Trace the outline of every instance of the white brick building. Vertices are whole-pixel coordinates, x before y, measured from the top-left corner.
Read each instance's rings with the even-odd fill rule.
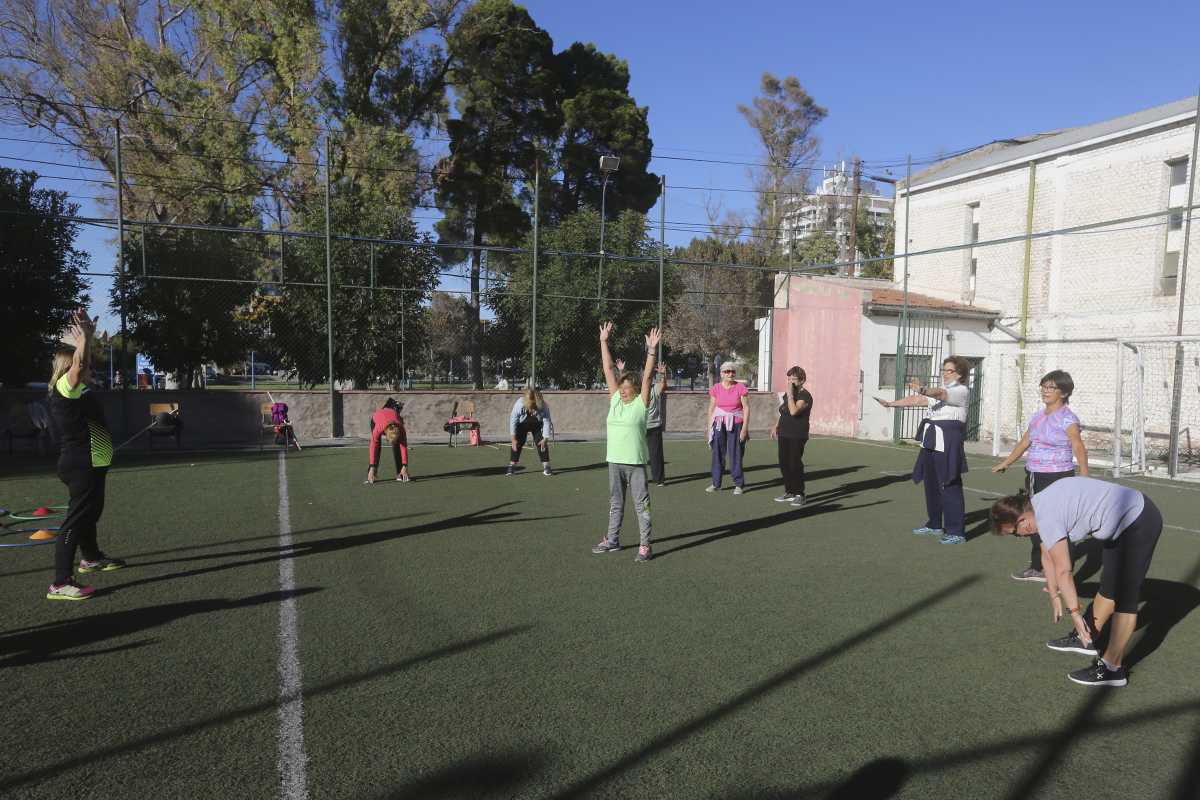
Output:
[[[1128,372],[1118,380],[1116,339],[1175,335],[1179,303],[1177,274],[1182,261],[1183,227],[1197,101],[1194,97],[1092,125],[992,143],[913,175],[908,199],[905,185],[897,186],[896,253],[919,252],[977,242],[980,246],[910,257],[908,267],[910,291],[1001,311],[1000,326],[993,331],[991,352],[983,370],[992,387],[984,390],[984,431],[998,426],[1005,439],[1015,439],[1038,404],[1036,381],[1054,367],[1069,370],[1078,384],[1073,405],[1099,448],[1114,424],[1114,406],[1132,401],[1115,387],[1133,382]],[[1141,414],[1149,437],[1163,437],[1173,380],[1175,346],[1145,346],[1139,351],[1147,382]],[[1199,335],[1200,225],[1192,225],[1184,332]],[[1183,386],[1183,413],[1192,415],[1194,447],[1200,448],[1200,366],[1190,345]],[[1018,370],[1016,339],[1001,330],[1027,334],[1024,374]],[[1037,236],[1045,232],[1108,221],[1114,224],[1060,235]],[[896,278],[902,276],[903,259],[896,259]],[[905,243],[905,199],[910,202]],[[990,246],[988,242],[1011,237],[1015,240]]]

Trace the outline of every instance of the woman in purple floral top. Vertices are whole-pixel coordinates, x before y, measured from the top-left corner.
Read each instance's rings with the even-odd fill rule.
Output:
[[[1081,476],[1088,476],[1088,455],[1080,433],[1080,421],[1069,406],[1069,399],[1075,386],[1069,372],[1054,370],[1043,376],[1040,382],[1041,397],[1046,407],[1034,414],[1022,439],[1008,456],[992,468],[993,473],[1002,473],[1028,451],[1026,458],[1026,485],[1030,495],[1036,494],[1060,479],[1076,475],[1075,461]],[[1030,565],[1011,576],[1017,580],[1045,582],[1040,538],[1035,533],[1031,538]]]

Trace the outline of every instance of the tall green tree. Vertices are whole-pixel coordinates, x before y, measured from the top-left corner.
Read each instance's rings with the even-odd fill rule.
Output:
[[[819,142],[814,129],[827,115],[827,110],[817,104],[794,75],[781,80],[770,73],[763,73],[759,93],[749,105],[739,105],[738,109],[758,138],[764,153],[765,165],[755,175],[756,186],[760,191],[757,200],[757,227],[764,247],[775,250],[778,238],[772,235],[778,231],[788,199],[802,196],[808,187],[808,174],[806,170],[818,152]]]
[[[866,258],[889,257],[882,260],[869,262],[863,265],[860,274],[865,277],[893,279],[893,259],[889,258],[894,254],[895,236],[894,215],[888,214],[878,224],[865,208],[860,208],[856,222],[857,249]]]
[[[49,357],[57,336],[69,322],[71,312],[88,303],[87,284],[83,274],[89,267],[89,255],[74,248],[79,226],[62,218],[76,214],[78,206],[68,202],[65,193],[37,188],[37,173],[0,168],[0,284],[0,318],[5,319],[5,333],[0,339],[0,383],[11,385],[45,378],[49,373]]]
[[[443,240],[468,242],[474,247],[468,252],[471,313],[468,338],[474,387],[483,388],[480,319],[480,244],[511,241],[528,229],[529,215],[515,194],[515,183],[531,178],[539,156],[560,126],[552,41],[523,8],[504,0],[483,0],[465,12],[448,38],[448,47],[455,57],[448,76],[455,95],[457,117],[446,121],[450,153],[437,164],[436,204],[449,209],[437,228]],[[448,253],[450,259],[462,254]]]
[[[605,250],[615,256],[634,256],[644,260],[609,259],[605,268],[605,302],[596,300],[596,259],[559,253],[595,253],[599,247],[599,211],[586,208],[541,231],[541,246],[547,254],[538,261],[537,376],[540,385],[552,383],[564,388],[603,381],[599,368],[596,333],[601,320],[614,321],[613,351],[634,363],[643,351],[643,337],[650,327],[657,326],[659,274],[657,261],[658,243],[646,236],[645,216],[627,210],[607,228]],[[507,283],[489,301],[497,309],[497,324],[521,331],[520,350],[510,356],[526,364],[532,347],[532,262],[528,259],[516,263]],[[681,288],[676,270],[669,265],[664,277],[665,317],[669,316]]]
[[[660,178],[648,169],[652,153],[647,106],[639,107],[629,92],[629,64],[614,55],[602,53],[594,45],[575,42],[554,57],[561,90],[562,126],[554,144],[554,163],[557,173],[550,195],[548,211],[551,221],[564,218],[585,207],[600,208],[603,176],[599,169],[599,156],[612,153],[621,157],[619,171],[610,179],[603,206],[609,219],[617,219],[626,209],[645,214],[654,204],[660,193]]]

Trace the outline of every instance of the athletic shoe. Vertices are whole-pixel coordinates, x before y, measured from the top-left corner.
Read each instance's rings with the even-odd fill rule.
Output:
[[[1047,582],[1043,571],[1029,567],[1024,569],[1011,575],[1012,579],[1019,581],[1026,581]]]
[[[54,584],[50,584],[46,597],[49,600],[80,601],[90,599],[94,592],[93,588],[89,586],[80,586],[72,580],[66,583],[58,585]]]
[[[941,529],[932,528],[925,526],[913,529],[912,533],[918,535],[943,535],[944,531]]]
[[[666,487],[666,485],[665,481],[662,482],[658,482],[657,481],[656,486],[661,487]]]
[[[82,574],[100,571],[105,572],[117,570],[126,566],[126,562],[121,559],[102,557],[94,561],[90,561],[83,559],[80,560],[77,571]]]
[[[1098,656],[1099,652],[1096,643],[1096,637],[1093,633],[1091,645],[1084,645],[1076,630],[1071,630],[1068,635],[1055,639],[1046,642],[1046,646],[1051,649],[1062,652],[1073,652],[1091,656]]]
[[[790,504],[791,506],[799,508],[804,506],[806,503],[806,498],[804,494],[794,495]]]
[[[945,534],[940,538],[939,543],[945,545],[962,544],[966,542],[965,536],[953,534]]]
[[[713,493],[719,491],[719,487],[713,485],[709,485],[711,486],[706,487],[705,492],[708,493]]]
[[[554,474],[550,466],[546,465],[543,469],[543,475],[547,476],[551,476]]]
[[[515,467],[511,464],[506,468],[505,475],[508,476],[513,476],[515,472]]]
[[[645,563],[652,559],[652,555],[650,546],[639,546],[638,552],[635,558],[635,563]]]
[[[597,554],[601,554],[619,551],[621,548],[618,542],[611,542],[606,538],[602,540],[592,548],[592,553]]]
[[[739,486],[735,486],[733,492],[734,495],[742,495],[744,492],[743,487]]]
[[[788,503],[792,502],[795,499],[796,495],[790,493],[786,493],[773,499],[775,502]]]
[[[1089,667],[1073,671],[1068,673],[1068,678],[1075,683],[1087,686],[1106,686],[1119,687],[1127,685],[1127,677],[1124,668],[1109,669],[1101,658],[1096,658],[1095,663]]]

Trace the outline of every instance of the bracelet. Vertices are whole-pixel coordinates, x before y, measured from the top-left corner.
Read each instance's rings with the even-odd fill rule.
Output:
[[[1073,615],[1081,613],[1080,612],[1080,606],[1075,606],[1077,607],[1068,609],[1069,614]]]

